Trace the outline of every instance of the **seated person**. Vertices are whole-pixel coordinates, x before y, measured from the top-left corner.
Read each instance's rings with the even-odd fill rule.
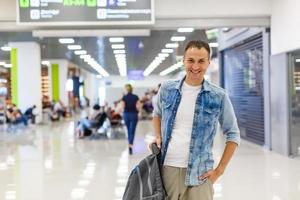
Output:
[[[20,108],[19,110],[15,104],[13,104],[11,108],[10,106],[7,110],[6,117],[7,115],[7,122],[13,124],[18,124],[22,123],[26,126],[28,125],[26,116],[24,116],[20,110]]]
[[[76,129],[76,132],[79,137],[80,138],[84,138],[82,137],[87,136],[91,135],[91,133],[90,129],[93,128],[100,128],[104,122],[106,118],[107,115],[106,114],[101,108],[98,104],[97,104],[93,106],[93,111],[92,115],[87,118],[81,119]]]
[[[24,115],[28,118],[26,119],[31,119],[32,124],[35,124],[36,112],[36,105],[32,105],[34,106],[28,108],[25,112]]]

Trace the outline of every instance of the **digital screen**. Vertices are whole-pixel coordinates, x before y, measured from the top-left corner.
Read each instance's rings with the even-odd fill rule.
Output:
[[[154,12],[153,8],[154,0],[17,0],[18,4],[18,23],[21,25],[55,25],[55,26],[62,25],[119,25],[126,24],[124,25],[153,24],[154,22]]]

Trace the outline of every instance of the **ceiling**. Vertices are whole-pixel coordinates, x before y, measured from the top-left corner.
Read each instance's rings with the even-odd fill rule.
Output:
[[[163,70],[176,63],[176,55],[183,55],[184,47],[189,40],[203,40],[208,41],[205,30],[195,30],[190,33],[178,33],[177,30],[150,30],[150,36],[138,36],[124,37],[124,43],[126,51],[127,72],[131,70],[145,70],[162,49],[165,48],[165,44],[171,42],[170,38],[173,36],[185,36],[186,40],[182,42],[178,42],[180,46],[173,51],[175,52],[170,54],[151,74],[158,74]],[[40,43],[42,60],[55,59],[66,59],[91,72],[97,73],[96,71],[76,55],[75,55],[73,51],[67,49],[67,45],[59,43],[58,38],[53,37],[45,38],[33,38],[31,32],[23,32],[14,33],[4,32],[0,34],[1,41],[0,42],[1,47],[9,42],[14,41],[35,41]],[[111,44],[109,41],[109,37],[73,37],[75,44],[81,45],[83,50],[86,50],[88,54],[92,56],[110,75],[120,75]],[[7,59],[4,54],[0,54],[0,59]],[[214,56],[216,55],[216,51],[214,51]]]

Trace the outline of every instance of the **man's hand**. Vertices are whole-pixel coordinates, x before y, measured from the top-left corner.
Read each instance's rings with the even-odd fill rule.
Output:
[[[154,143],[156,143],[158,148],[161,149],[161,145],[162,141],[161,142],[161,137],[157,137],[156,139],[155,137],[155,140],[149,144],[148,143],[148,148],[152,153],[152,149],[151,145]]]
[[[207,178],[214,184],[219,177],[223,174],[223,170],[219,169],[221,168],[218,168],[211,170],[205,173],[201,176],[200,175],[199,179],[202,180]]]

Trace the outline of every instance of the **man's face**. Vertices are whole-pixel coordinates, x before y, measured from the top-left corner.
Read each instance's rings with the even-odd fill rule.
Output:
[[[184,60],[184,64],[186,72],[186,79],[187,83],[195,85],[197,85],[201,83],[203,79],[205,73],[210,63],[208,52],[205,48],[197,49],[199,48],[192,47],[194,48],[189,48],[185,53]]]

